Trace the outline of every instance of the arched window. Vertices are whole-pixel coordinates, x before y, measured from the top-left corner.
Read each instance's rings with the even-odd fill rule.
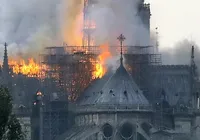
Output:
[[[120,130],[121,138],[122,136],[123,140],[128,140],[132,138],[133,136],[134,129],[132,124],[128,123],[124,123],[121,127]]]
[[[108,140],[112,138],[113,134],[113,127],[109,124],[105,124],[102,128],[103,136],[105,140]]]

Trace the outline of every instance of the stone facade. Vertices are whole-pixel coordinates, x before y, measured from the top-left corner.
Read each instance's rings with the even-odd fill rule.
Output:
[[[173,75],[181,75],[176,77],[175,77],[173,81],[178,86],[173,86],[179,94],[177,99],[169,101],[173,96],[171,90],[167,90],[167,86],[169,89],[169,84],[171,80],[165,81],[165,87],[160,94],[164,97],[159,100],[155,100],[148,103],[143,95],[142,91],[140,91],[134,81],[127,76],[127,72],[121,65],[114,75],[105,84],[100,92],[93,93],[95,89],[91,89],[84,93],[88,98],[81,97],[82,100],[79,101],[76,107],[75,114],[76,114],[75,121],[76,123],[72,129],[58,138],[58,140],[159,140],[200,140],[200,134],[199,132],[200,128],[198,124],[200,123],[199,111],[188,104],[190,93],[191,91],[190,86],[183,86],[187,83],[189,83],[190,75],[189,68],[186,66],[179,67],[171,66],[164,66],[157,69],[167,68],[163,71],[165,75],[171,75],[167,77],[173,78]],[[152,81],[152,85],[157,80],[162,79],[161,73]],[[186,97],[185,98],[181,98],[181,91],[187,92]],[[177,69],[172,72],[167,69],[168,67]],[[134,101],[139,97],[141,97],[140,103]],[[171,97],[166,99],[165,91],[167,91],[166,95]],[[127,89],[123,93],[124,85]],[[132,87],[125,85],[131,83]],[[119,85],[115,90],[114,85]],[[126,102],[126,100],[132,100],[132,102]],[[154,86],[158,89],[158,84]],[[182,72],[177,72],[182,70]]]
[[[18,117],[18,119],[20,123],[22,128],[22,132],[23,132],[25,136],[25,140],[31,140],[31,121],[30,117]]]

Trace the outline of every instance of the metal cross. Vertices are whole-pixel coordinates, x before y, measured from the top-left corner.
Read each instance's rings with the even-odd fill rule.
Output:
[[[126,39],[122,33],[117,39],[120,41],[121,53],[120,52],[121,56],[120,61],[121,65],[123,65],[123,59],[122,55],[123,51],[122,50],[122,45],[124,44],[122,44],[125,39]]]
[[[122,33],[117,39],[120,41],[121,53],[122,56],[122,46],[123,48],[122,44],[123,46],[123,41],[126,39]]]

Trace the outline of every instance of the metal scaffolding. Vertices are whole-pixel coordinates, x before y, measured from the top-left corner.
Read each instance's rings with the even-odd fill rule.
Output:
[[[43,107],[43,127],[43,139],[46,140],[46,139],[51,140],[55,140],[56,138],[57,137],[65,132],[70,126],[70,121],[69,123],[70,118],[70,114],[68,110],[68,105],[67,101],[52,101],[47,105]]]
[[[92,73],[93,73],[95,67],[94,67],[97,55],[95,54],[89,53],[85,54],[86,50],[80,50],[84,47],[79,48],[76,46],[72,46],[74,47],[50,47],[46,48],[47,54],[40,55],[42,56],[41,66],[42,64],[44,67],[42,76],[48,77],[49,78],[54,79],[54,81],[59,88],[62,94],[63,93],[69,93],[69,98],[70,100],[74,100],[78,97],[80,92],[82,92],[93,79]]]
[[[95,9],[94,4],[98,1],[94,0],[84,0],[83,18],[84,19],[83,28],[83,38],[82,45],[85,46],[94,46],[95,42],[95,40],[93,39],[95,39],[93,34],[96,28],[96,25],[93,19],[91,12],[94,7]]]
[[[64,46],[60,47],[46,47],[46,53],[41,55],[41,67],[43,67],[41,76],[43,76],[46,78],[51,78],[57,86],[60,89],[61,93],[68,93],[70,100],[76,100],[84,90],[96,77],[93,76],[96,67],[95,66],[98,62],[98,57],[101,52],[100,47],[96,46],[85,47],[81,46]],[[139,85],[143,85],[144,80],[145,82],[145,77],[144,72],[146,75],[147,66],[152,65],[161,64],[161,55],[153,54],[147,54],[149,46],[124,46],[123,52],[126,62],[127,68],[133,77]],[[109,49],[111,49],[113,54],[119,54],[120,50],[120,46],[109,46]]]

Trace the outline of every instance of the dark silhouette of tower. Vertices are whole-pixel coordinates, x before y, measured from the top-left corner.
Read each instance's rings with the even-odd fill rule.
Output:
[[[4,44],[5,49],[4,50],[4,54],[3,67],[3,71],[6,73],[8,73],[9,70],[8,61],[7,46],[7,43]]]
[[[192,102],[193,106],[195,109],[199,109],[200,105],[199,101],[200,101],[199,97],[198,86],[196,83],[198,83],[199,79],[198,76],[197,67],[195,63],[195,59],[194,61],[195,56],[194,53],[195,53],[195,49],[193,45],[192,47],[191,56],[191,64],[190,69],[191,67],[191,82],[192,98]]]
[[[11,77],[9,73],[9,69],[8,58],[7,47],[7,43],[5,43],[4,46],[5,47],[4,52],[3,64],[2,71],[3,85],[4,86],[8,88],[10,91],[12,87],[11,81]]]
[[[43,94],[39,91],[35,94],[34,95],[34,102],[32,106],[31,124],[31,136],[32,138],[30,139],[35,140],[42,140],[42,123],[43,125],[42,118],[42,112],[43,98]]]

